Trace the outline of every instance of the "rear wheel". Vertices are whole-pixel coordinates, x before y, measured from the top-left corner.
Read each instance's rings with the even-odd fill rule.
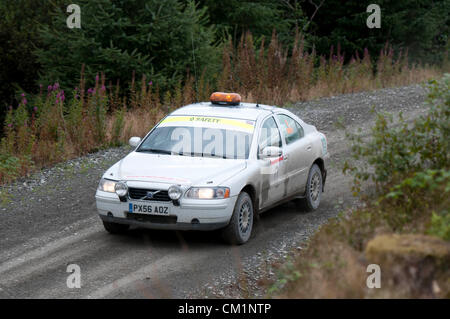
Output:
[[[106,231],[112,234],[118,234],[123,233],[129,229],[129,225],[123,224],[114,223],[110,222],[103,221],[103,224]]]
[[[312,211],[317,209],[320,205],[322,190],[322,172],[317,164],[313,164],[309,172],[306,186],[305,197],[299,200],[301,205],[305,209],[308,211]]]
[[[254,214],[252,201],[250,197],[247,192],[242,192],[238,197],[230,222],[227,227],[222,230],[222,236],[226,242],[230,244],[237,245],[243,244],[248,241],[251,235],[253,224],[253,216]]]

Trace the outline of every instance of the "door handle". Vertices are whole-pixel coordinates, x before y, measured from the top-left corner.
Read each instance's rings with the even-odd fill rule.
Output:
[[[309,144],[306,149],[308,151],[310,151],[312,148],[311,144],[310,146]]]

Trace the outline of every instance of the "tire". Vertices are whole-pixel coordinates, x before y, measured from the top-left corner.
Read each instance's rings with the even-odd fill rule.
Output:
[[[105,230],[111,234],[120,234],[125,232],[129,229],[129,225],[123,224],[114,223],[110,222],[103,221],[103,223]]]
[[[235,206],[230,222],[222,231],[222,236],[225,241],[230,244],[235,245],[241,245],[247,242],[251,235],[253,225],[253,221],[254,213],[253,204],[250,196],[245,192],[241,192],[238,197]]]
[[[320,204],[322,191],[323,187],[322,174],[321,170],[317,164],[313,164],[309,172],[305,192],[305,197],[299,200],[302,207],[307,211],[313,211],[317,209]]]

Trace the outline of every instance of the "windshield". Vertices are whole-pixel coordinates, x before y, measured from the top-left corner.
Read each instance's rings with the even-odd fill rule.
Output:
[[[248,159],[254,128],[254,121],[216,117],[192,116],[168,116],[151,132],[136,151],[163,154],[203,157],[214,157],[230,159]]]

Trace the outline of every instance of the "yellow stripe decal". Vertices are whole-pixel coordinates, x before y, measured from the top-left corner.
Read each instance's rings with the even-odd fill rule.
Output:
[[[213,117],[195,116],[171,116],[165,118],[160,124],[166,123],[181,122],[199,122],[215,124],[222,125],[227,125],[239,127],[249,130],[254,130],[254,124],[247,124],[254,121],[241,120],[224,118]]]

